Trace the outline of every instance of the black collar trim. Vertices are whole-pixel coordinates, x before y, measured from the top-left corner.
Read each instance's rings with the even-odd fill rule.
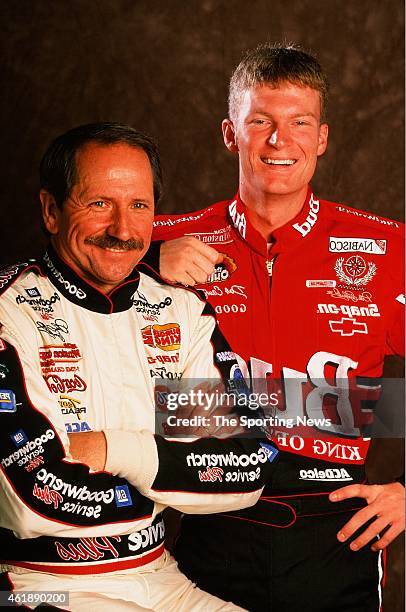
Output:
[[[43,256],[41,262],[42,269],[51,282],[62,295],[71,302],[91,311],[103,314],[111,314],[117,312],[122,312],[131,308],[133,304],[132,297],[138,286],[140,277],[139,273],[136,269],[118,286],[108,295],[104,294],[77,274],[69,265],[58,256],[51,245]]]

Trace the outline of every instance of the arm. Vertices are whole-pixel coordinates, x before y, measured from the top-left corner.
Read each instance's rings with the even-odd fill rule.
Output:
[[[193,286],[199,283],[205,283],[208,276],[214,272],[214,267],[216,263],[221,263],[223,256],[215,249],[205,244],[193,236],[186,236],[162,242],[153,242],[143,261],[158,271],[164,279],[172,283],[180,283],[187,286]]]
[[[65,429],[55,402],[42,378],[39,366],[34,357],[37,345],[35,337],[27,336],[27,345],[19,342],[18,335],[3,325],[0,356],[5,376],[2,380],[0,406],[0,527],[14,531],[19,537],[28,538],[44,535],[55,535],[76,537],[99,535],[103,525],[103,535],[128,533],[151,523],[159,509],[124,480],[107,472],[91,473],[88,467],[72,460],[68,454],[69,445]],[[121,502],[123,494],[127,496],[127,504]]]
[[[158,456],[158,468],[153,478],[145,479],[145,474],[151,473],[148,454],[139,449],[139,432],[117,431],[105,431],[107,444],[105,457],[103,433],[76,434],[74,455],[90,462],[91,444],[103,449],[99,457],[100,463],[93,466],[100,469],[105,461],[108,470],[125,478],[134,485],[147,497],[157,502],[177,508],[184,512],[215,512],[248,507],[256,502],[271,473],[273,461],[278,451],[266,440],[236,437],[222,439],[212,438],[193,439],[187,442],[155,436],[156,451]],[[188,297],[194,323],[182,382],[190,380],[227,380],[237,365],[224,338],[218,328],[210,307],[190,293]],[[216,357],[220,353],[230,355],[230,360],[222,361]]]
[[[337,535],[339,541],[344,542],[353,536],[356,531],[364,526],[369,521],[373,522],[350,544],[350,548],[355,551],[361,548],[374,540],[371,549],[376,551],[384,549],[389,544],[405,529],[405,486],[400,482],[384,484],[364,485],[351,485],[338,489],[330,494],[330,500],[335,502],[354,497],[360,497],[365,499],[368,505],[356,513],[342,528]],[[397,292],[394,305],[392,318],[387,335],[387,354],[397,354],[401,356],[404,354],[404,294]]]

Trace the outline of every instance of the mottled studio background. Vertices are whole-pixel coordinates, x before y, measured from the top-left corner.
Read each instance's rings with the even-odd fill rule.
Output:
[[[318,195],[399,219],[403,218],[403,135],[403,20],[404,6],[401,0],[193,0],[0,0],[1,115],[1,242],[0,263],[9,263],[41,249],[44,242],[40,228],[37,198],[37,166],[49,139],[77,124],[107,119],[131,124],[153,135],[159,143],[165,174],[165,196],[160,207],[167,211],[193,210],[232,195],[236,189],[237,163],[221,143],[220,122],[226,114],[227,80],[244,50],[264,41],[294,41],[317,54],[332,83],[329,113],[330,143],[313,183]],[[391,612],[403,610],[400,544],[391,558],[392,573],[388,580],[386,609]],[[371,457],[371,472],[380,479],[400,470],[400,453],[390,448]]]

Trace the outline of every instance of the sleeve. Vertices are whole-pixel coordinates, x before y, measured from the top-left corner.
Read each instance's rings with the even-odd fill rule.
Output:
[[[145,443],[136,432],[107,431],[107,466],[109,470],[126,478],[150,499],[176,508],[185,513],[211,513],[234,510],[254,505],[260,496],[264,486],[270,479],[278,452],[277,448],[258,430],[258,436],[241,434],[227,438],[207,437],[197,439],[177,440],[155,436],[158,459],[158,467],[155,475],[148,462],[148,453],[141,447]],[[192,296],[195,308],[198,302],[199,314],[191,331],[191,339],[182,379],[183,389],[187,388],[185,381],[190,383],[189,388],[200,381],[222,382],[225,389],[229,389],[241,375],[233,353],[217,325],[212,307]],[[230,412],[230,418],[240,416]]]
[[[20,537],[29,538],[44,535],[72,536],[76,537],[100,535],[102,526],[102,535],[112,535],[128,533],[148,526],[162,508],[157,507],[124,479],[107,472],[93,473],[87,466],[72,460],[68,453],[69,443],[62,418],[55,406],[49,391],[42,377],[37,352],[37,339],[29,321],[19,320],[18,333],[5,322],[7,317],[0,305],[0,319],[3,323],[0,334],[0,361],[1,367],[0,388],[0,526],[13,531]]]
[[[155,240],[157,241],[152,241],[148,250],[143,257],[142,262],[148,265],[154,270],[159,273],[160,257],[160,248],[163,240]]]
[[[396,297],[393,306],[392,314],[388,328],[386,344],[386,355],[392,355],[405,356],[405,293],[399,293]]]

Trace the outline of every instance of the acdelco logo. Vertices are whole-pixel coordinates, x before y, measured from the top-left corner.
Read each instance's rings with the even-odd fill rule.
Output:
[[[346,469],[342,468],[329,468],[325,470],[312,469],[308,470],[301,469],[299,473],[300,479],[304,480],[329,482],[334,481],[352,481],[353,479],[348,473]]]
[[[155,324],[144,327],[141,331],[144,344],[166,351],[172,351],[179,350],[181,341],[180,325],[176,323],[169,323],[163,325]]]

